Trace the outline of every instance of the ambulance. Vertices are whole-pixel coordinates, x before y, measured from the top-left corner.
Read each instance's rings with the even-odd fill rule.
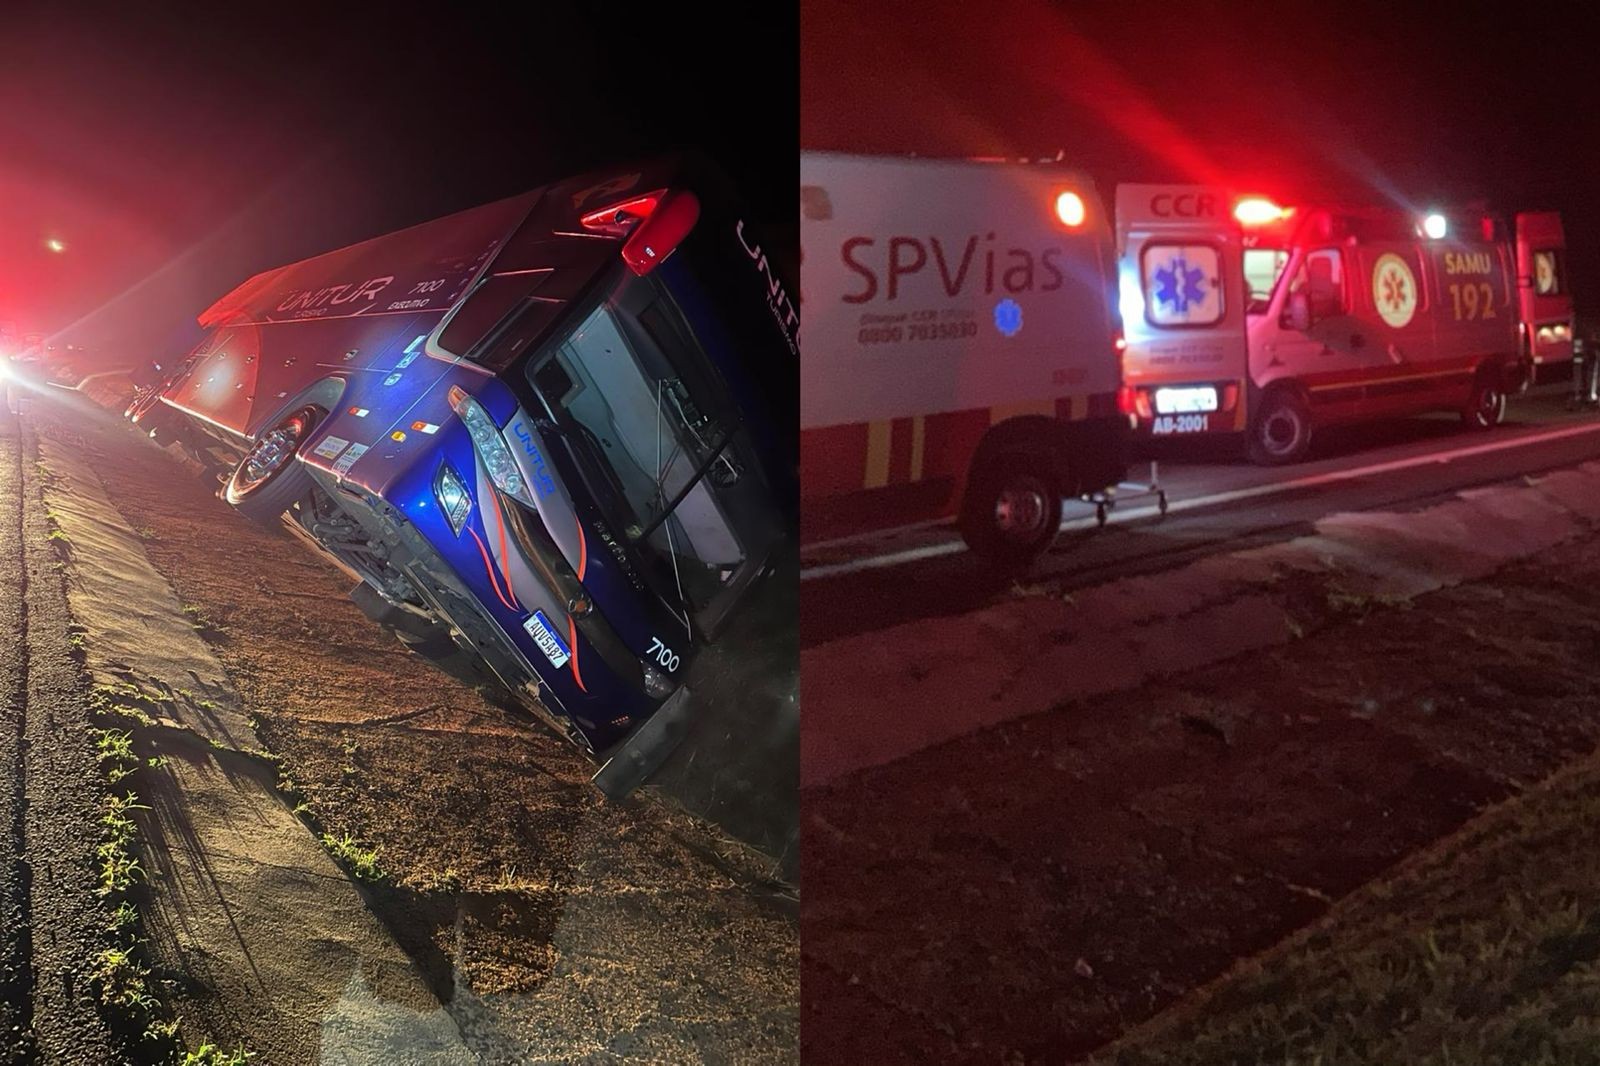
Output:
[[[802,543],[806,545],[955,517],[970,548],[996,565],[1024,564],[1050,545],[1060,525],[1063,498],[1098,491],[1122,478],[1129,418],[1119,406],[1121,344],[1111,221],[1084,174],[1056,163],[1013,163],[860,156],[808,151],[801,154],[801,295],[806,321],[801,368]]]
[[[1507,395],[1525,388],[1535,364],[1572,358],[1573,308],[1563,269],[1564,238],[1558,214],[1519,213],[1511,224],[1479,212],[1417,214],[1396,208],[1329,204],[1282,206],[1263,198],[1192,186],[1125,185],[1118,188],[1119,307],[1126,331],[1125,369],[1137,430],[1153,438],[1244,432],[1253,461],[1276,465],[1303,459],[1315,431],[1330,425],[1443,410],[1457,412],[1469,428],[1490,429],[1503,419]]]

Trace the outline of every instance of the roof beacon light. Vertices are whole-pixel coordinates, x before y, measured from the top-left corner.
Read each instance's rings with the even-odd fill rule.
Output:
[[[1086,207],[1082,198],[1075,191],[1062,191],[1055,200],[1055,209],[1058,219],[1068,227],[1075,228],[1083,224],[1086,218]]]
[[[1427,215],[1423,221],[1423,230],[1428,238],[1436,240],[1442,239],[1446,236],[1448,229],[1446,217],[1439,213],[1435,212]]]
[[[1281,220],[1287,214],[1282,208],[1268,199],[1258,197],[1242,199],[1234,207],[1234,217],[1241,225],[1250,226],[1263,225]]]

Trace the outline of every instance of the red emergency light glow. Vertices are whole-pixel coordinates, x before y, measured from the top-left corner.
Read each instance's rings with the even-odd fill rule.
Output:
[[[620,238],[627,236],[634,226],[652,214],[667,190],[657,190],[650,193],[613,204],[582,216],[580,223],[585,229]]]
[[[585,229],[615,237],[626,237],[621,256],[635,274],[643,276],[668,257],[688,235],[698,221],[700,210],[697,198],[689,191],[660,189],[586,214],[579,220]]]
[[[1064,225],[1074,228],[1082,225],[1086,217],[1086,207],[1082,198],[1076,193],[1070,190],[1061,192],[1057,197],[1055,203],[1055,209],[1057,217]]]
[[[1249,226],[1262,225],[1281,220],[1287,212],[1271,201],[1263,198],[1247,198],[1239,201],[1234,208],[1234,217],[1242,225]]]

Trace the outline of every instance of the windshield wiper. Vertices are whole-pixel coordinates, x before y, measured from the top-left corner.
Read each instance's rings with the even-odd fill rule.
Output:
[[[630,539],[636,542],[644,540],[668,518],[706,474],[728,446],[733,436],[732,431],[725,431],[709,454],[696,469],[692,475],[654,519],[639,534],[630,534]]]

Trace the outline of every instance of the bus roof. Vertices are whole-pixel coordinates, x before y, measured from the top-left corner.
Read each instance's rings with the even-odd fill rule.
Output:
[[[542,192],[537,190],[460,212],[256,274],[213,303],[197,319],[203,327],[391,313],[448,310],[503,239],[525,217]]]

